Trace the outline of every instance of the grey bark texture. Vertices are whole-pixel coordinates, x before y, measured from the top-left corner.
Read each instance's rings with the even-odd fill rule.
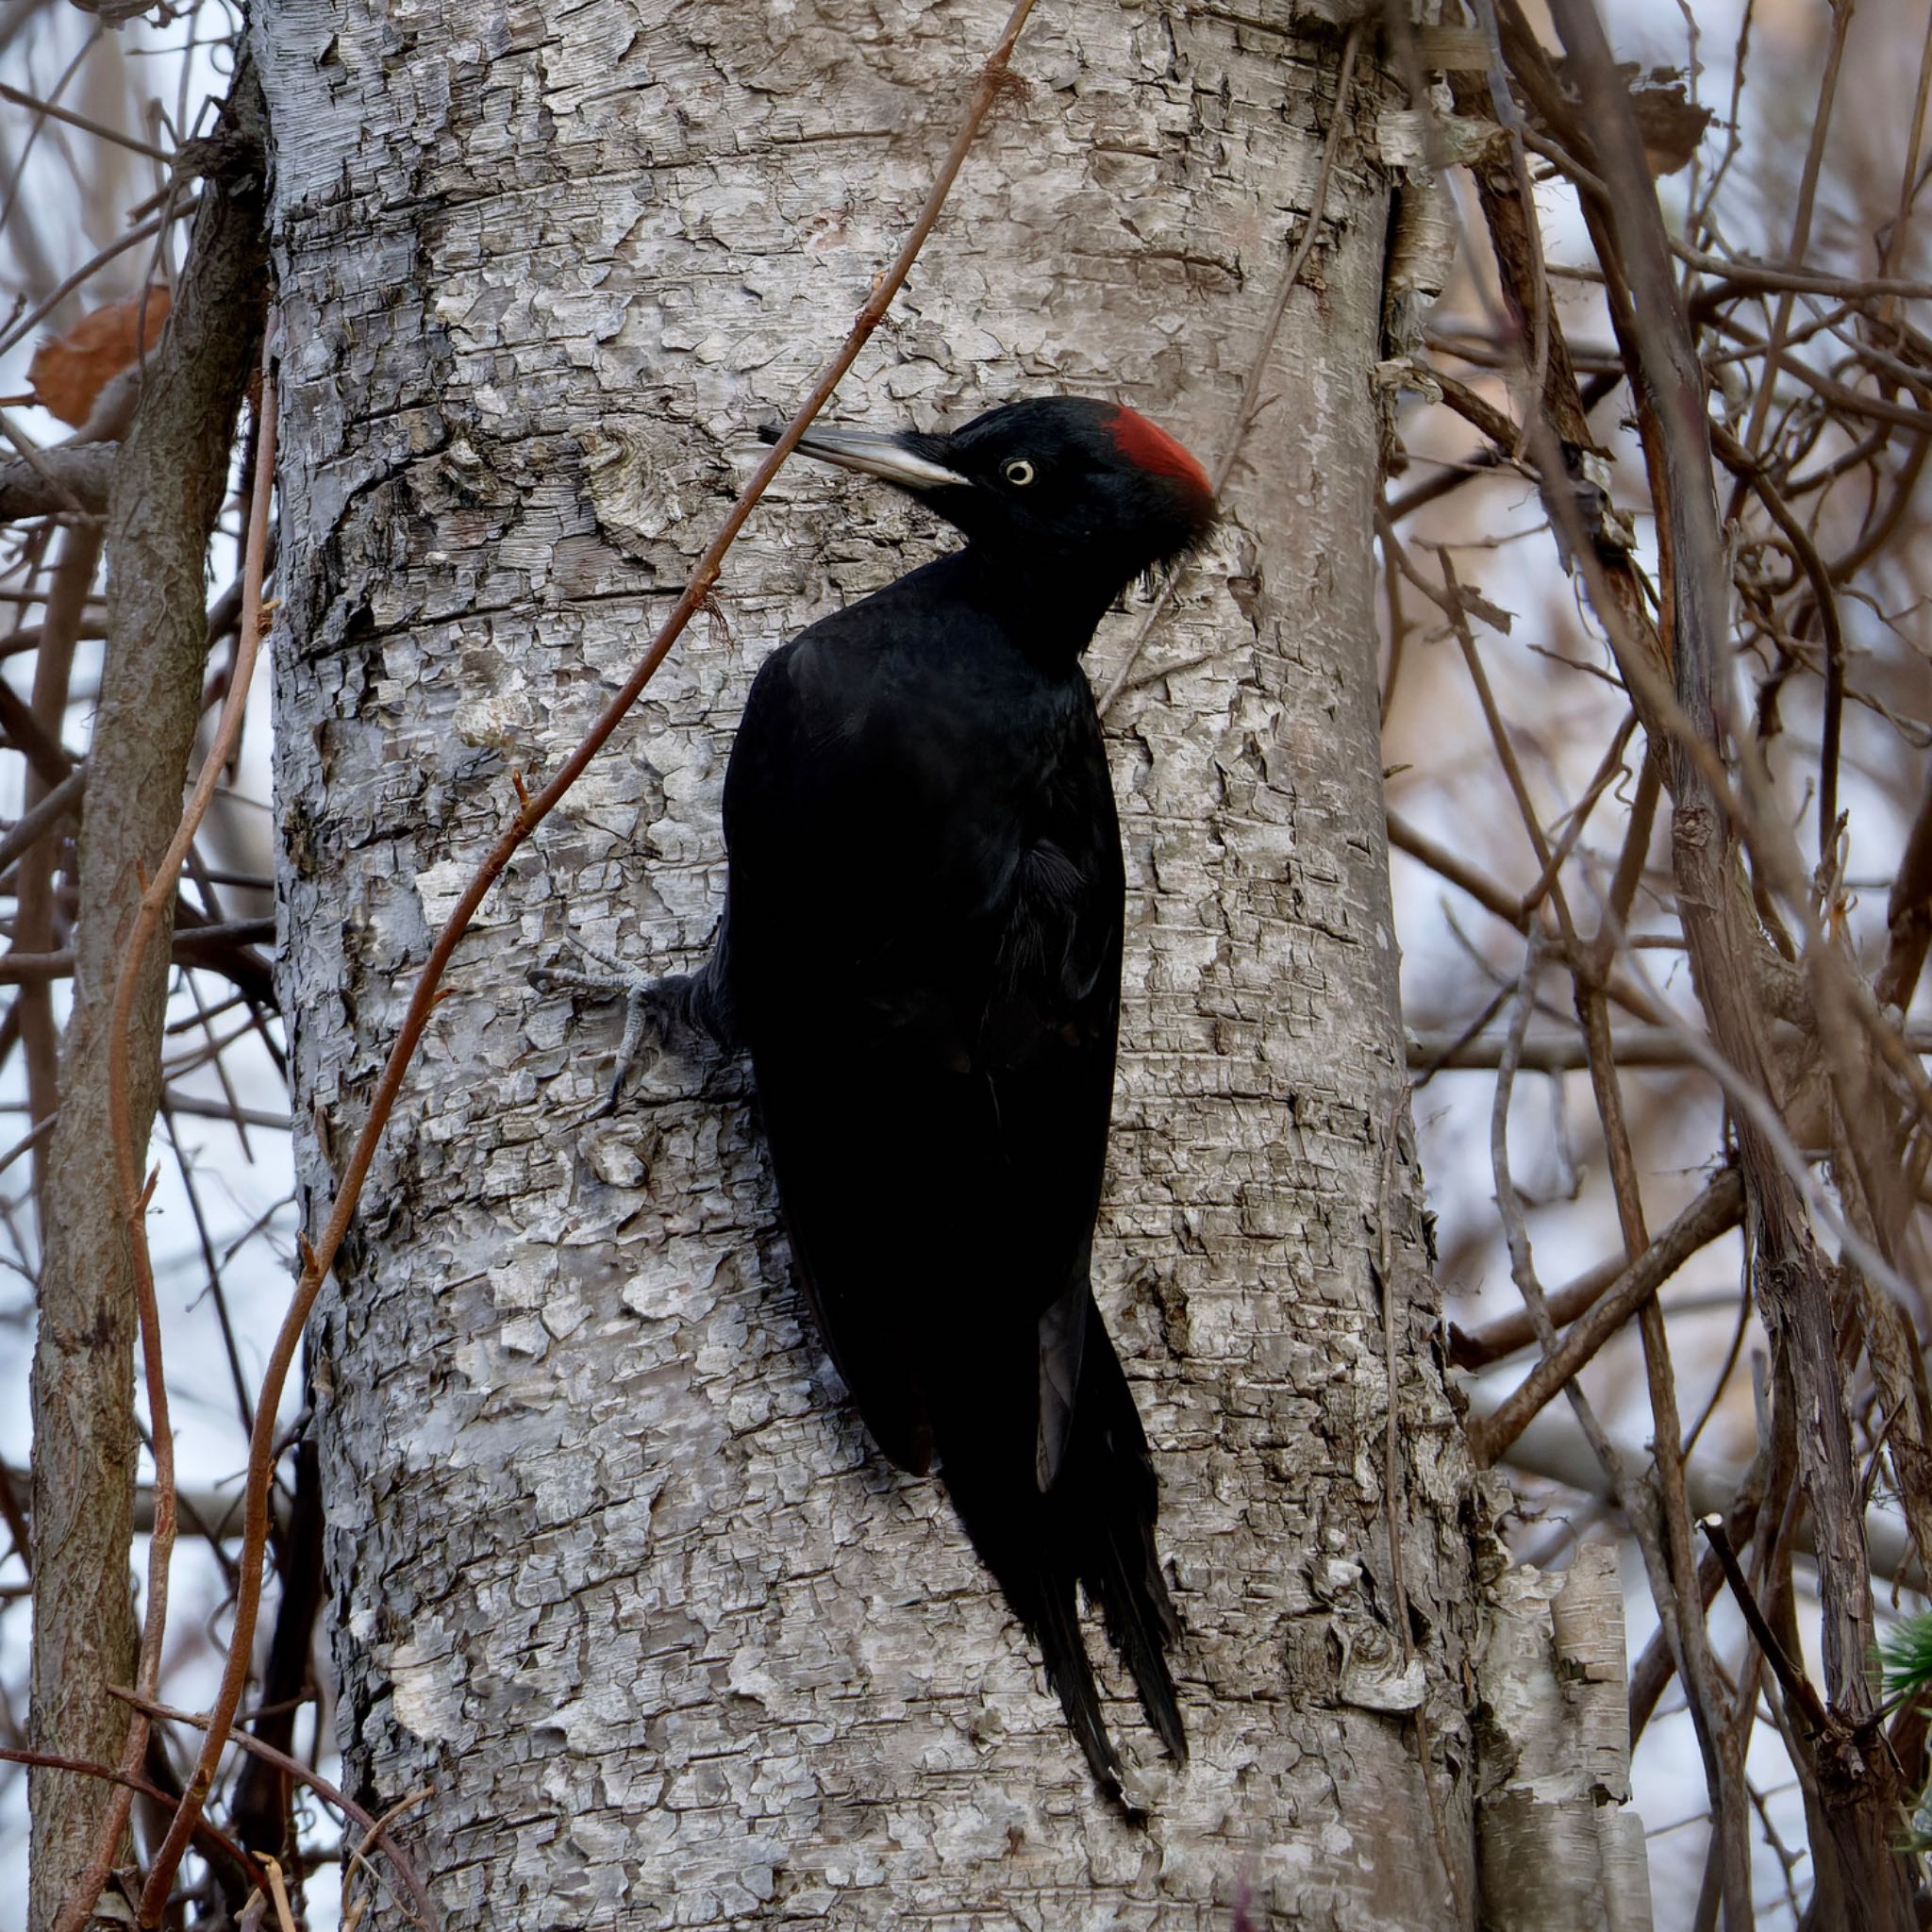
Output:
[[[1480,1692],[1482,1924],[1491,1932],[1651,1932],[1647,1852],[1640,1819],[1628,1807],[1629,1740],[1622,1591],[1612,1545],[1586,1542],[1561,1576],[1519,1567],[1493,1581],[1476,1676]]]
[[[138,1640],[128,1566],[139,1448],[134,1407],[135,1291],[108,1131],[107,1027],[133,912],[179,821],[187,764],[200,713],[208,635],[204,558],[225,491],[236,419],[259,336],[266,277],[261,98],[245,65],[238,76],[222,145],[212,157],[182,283],[129,433],[114,458],[106,530],[109,629],[81,821],[72,1009],[59,1060],[59,1116],[49,1143],[42,1202],[43,1243],[33,1371],[31,1743],[42,1752],[117,1763],[127,1733],[127,1710],[107,1689],[133,1682]],[[66,1772],[31,1772],[30,1932],[50,1925],[86,1865],[111,1787]],[[163,918],[143,968],[130,1031],[130,1116],[136,1147],[144,1147],[156,1109],[171,924]]]
[[[507,872],[464,946],[313,1333],[348,1778],[374,1807],[434,1781],[407,1824],[455,1925],[1226,1927],[1243,1897],[1257,1924],[1413,1929],[1457,1924],[1475,1903],[1466,1670],[1474,1636],[1470,1473],[1441,1379],[1406,1093],[1384,835],[1370,587],[1388,181],[1367,144],[1382,83],[1366,58],[1316,251],[1290,308],[1225,524],[1151,649],[1173,672],[1128,691],[1109,722],[1130,883],[1123,1063],[1095,1281],[1158,1453],[1193,1757],[1175,1773],[1124,1698],[1112,1718],[1156,1804],[1138,1829],[1097,1798],[1040,1670],[934,1484],[902,1477],[870,1449],[792,1291],[743,1070],[658,1058],[615,1119],[573,1124],[606,1081],[618,1018],[525,991],[563,930],[669,971],[702,957],[721,905],[720,784],[736,713],[769,647],[950,541],[886,490],[794,469],[730,558],[717,627],[690,636],[579,790]],[[431,932],[512,808],[510,772],[551,770],[627,668],[751,463],[753,426],[790,408],[915,213],[1005,9],[989,4],[421,5],[271,0],[253,18],[277,152],[273,216],[283,319],[283,601],[275,652],[284,950],[304,1186],[328,1193]],[[1276,0],[1235,12],[1078,0],[1041,8],[1019,44],[1017,72],[900,304],[841,395],[839,420],[932,422],[1048,390],[1100,393],[1141,406],[1213,462],[1310,203],[1339,63],[1341,30]],[[1391,1550],[1381,1278],[1389,1285],[1401,1458]],[[1135,628],[1112,619],[1093,654],[1100,683]]]

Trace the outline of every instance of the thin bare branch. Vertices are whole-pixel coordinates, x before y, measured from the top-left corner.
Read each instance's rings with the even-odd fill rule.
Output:
[[[1479,1464],[1487,1465],[1500,1458],[1530,1421],[1624,1326],[1696,1252],[1740,1223],[1744,1194],[1736,1171],[1726,1170],[1647,1246],[1578,1317],[1561,1337],[1545,1345],[1543,1357],[1522,1384],[1492,1411],[1471,1424],[1468,1433],[1471,1454]],[[1507,1330],[1497,1324],[1500,1338],[1513,1337],[1522,1324],[1512,1320]]]

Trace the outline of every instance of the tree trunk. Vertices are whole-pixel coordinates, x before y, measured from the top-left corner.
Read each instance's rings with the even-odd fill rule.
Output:
[[[1131,881],[1123,1059],[1096,1283],[1158,1454],[1192,1760],[1175,1773],[1124,1701],[1112,1715],[1155,1804],[1137,1829],[1097,1797],[1040,1668],[935,1485],[893,1473],[844,1404],[791,1287],[743,1069],[657,1059],[619,1114],[586,1129],[573,1116],[607,1081],[617,1018],[524,990],[562,932],[670,969],[701,957],[720,908],[719,788],[733,723],[762,655],[809,619],[932,554],[924,517],[880,487],[793,471],[726,565],[724,626],[689,638],[600,762],[500,882],[458,962],[314,1333],[348,1779],[372,1808],[435,1783],[408,1824],[455,1925],[829,1923],[1224,1928],[1243,1896],[1256,1923],[1422,1928],[1470,1921],[1475,1900],[1466,1662],[1474,1636],[1467,1458],[1441,1387],[1405,1089],[1383,824],[1370,584],[1388,184],[1367,140],[1382,80],[1364,57],[1316,248],[1289,308],[1221,534],[1150,650],[1173,674],[1127,691],[1109,719]],[[254,21],[275,130],[285,404],[278,728],[285,956],[305,1184],[328,1192],[432,930],[514,804],[509,774],[551,770],[621,676],[734,492],[758,425],[789,408],[917,209],[1004,8],[696,4],[321,10],[273,0]],[[1020,394],[1065,389],[1142,406],[1209,460],[1221,452],[1314,192],[1341,39],[1317,21],[1074,0],[1042,11],[908,291],[831,413],[842,421],[957,420]],[[1092,659],[1103,683],[1136,627],[1112,619]]]
[[[1651,1932],[1646,1851],[1640,1820],[1628,1808],[1629,1732],[1623,1604],[1614,1546],[1596,1541],[1582,1545],[1560,1578],[1524,1567],[1506,1573],[1491,1590],[1478,1674],[1484,1791],[1480,1807],[1481,1922],[1488,1932]]]
[[[105,532],[110,618],[80,832],[73,1004],[61,1049],[58,1118],[48,1144],[33,1377],[33,1607],[31,1744],[40,1752],[111,1764],[122,1758],[129,1714],[108,1688],[133,1683],[139,1644],[128,1570],[139,1450],[133,1380],[138,1315],[132,1256],[117,1201],[108,1072],[108,1024],[135,909],[178,824],[208,652],[204,558],[225,492],[234,427],[259,338],[265,278],[260,94],[243,66],[211,152],[183,280],[113,472]],[[31,1774],[31,1883],[25,1922],[36,1932],[52,1925],[76,1887],[115,1795],[111,1785],[68,1772],[38,1769]],[[129,1024],[129,1132],[143,1148],[158,1107],[172,919],[163,917],[148,952]]]

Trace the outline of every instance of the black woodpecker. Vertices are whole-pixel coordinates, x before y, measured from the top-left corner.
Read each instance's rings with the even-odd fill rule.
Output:
[[[1188,451],[1141,415],[1112,404],[1057,396],[993,408],[950,434],[811,429],[801,452],[908,491],[966,535],[966,544],[813,625],[759,669],[730,757],[723,799],[729,896],[714,950],[699,973],[651,983],[657,1024],[691,1024],[750,1058],[797,1275],[831,1353],[878,1446],[908,1471],[939,1469],[973,1543],[1031,1633],[1096,1780],[1132,1809],[1078,1625],[1075,1582],[1097,1603],[1155,1728],[1176,1759],[1187,1743],[1166,1653],[1179,1634],[1156,1546],[1157,1491],[1144,1431],[1090,1286],[1091,1250],[1106,1160],[1120,1005],[1124,869],[1100,723],[1080,658],[1101,616],[1133,578],[1196,547],[1215,517],[1209,479]]]

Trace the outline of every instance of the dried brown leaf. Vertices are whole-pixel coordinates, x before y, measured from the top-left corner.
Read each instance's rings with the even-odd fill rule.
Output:
[[[157,287],[92,311],[63,336],[43,341],[36,351],[27,373],[36,401],[62,421],[77,428],[87,422],[98,395],[108,383],[155,345],[171,310],[172,297],[166,288]]]

